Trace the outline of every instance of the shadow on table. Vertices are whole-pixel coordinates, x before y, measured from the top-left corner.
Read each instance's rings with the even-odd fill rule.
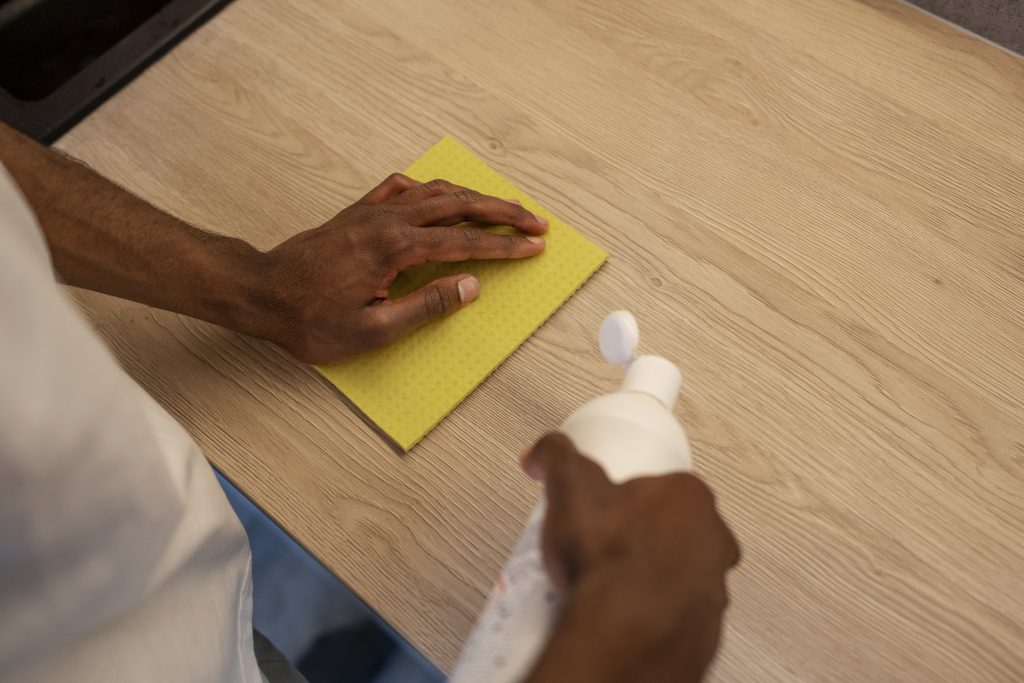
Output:
[[[218,472],[218,478],[231,504],[246,530],[252,551],[254,592],[253,625],[293,662],[310,683],[439,683],[445,680],[442,673],[399,636],[346,586],[303,549]]]

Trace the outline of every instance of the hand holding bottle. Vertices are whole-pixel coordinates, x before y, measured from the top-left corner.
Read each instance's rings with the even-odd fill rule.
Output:
[[[547,482],[547,497],[536,505],[495,586],[453,672],[451,683],[510,683],[560,681],[694,681],[700,678],[716,650],[725,603],[724,572],[738,561],[737,545],[715,510],[712,495],[691,473],[693,462],[686,434],[674,412],[683,377],[674,363],[658,355],[639,355],[639,326],[627,311],[614,311],[602,321],[598,340],[604,359],[626,370],[620,390],[596,397],[573,412],[561,426],[561,434],[546,437],[525,457],[524,468]]]
[[[676,473],[613,484],[599,465],[580,454],[566,436],[556,433],[545,437],[524,457],[523,466],[527,473],[546,482],[547,508],[542,541],[545,563],[564,600],[564,613],[528,681],[532,683],[573,680],[598,683],[628,681],[699,681],[713,657],[719,641],[721,621],[727,602],[725,573],[740,560],[736,541],[716,511],[713,496],[700,479],[690,473]]]

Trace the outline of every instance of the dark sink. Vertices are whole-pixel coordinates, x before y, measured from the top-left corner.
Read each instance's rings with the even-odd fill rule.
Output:
[[[53,141],[230,0],[0,0],[0,119],[44,142]]]

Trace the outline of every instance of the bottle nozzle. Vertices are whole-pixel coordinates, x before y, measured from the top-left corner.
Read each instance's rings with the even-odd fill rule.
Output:
[[[599,343],[602,354],[608,362],[619,366],[627,370],[622,390],[645,393],[655,398],[669,410],[673,409],[681,386],[682,380],[679,370],[672,362],[657,356],[638,356],[637,351],[639,344],[639,328],[635,317],[627,311],[615,311],[607,316],[602,323],[599,335]]]

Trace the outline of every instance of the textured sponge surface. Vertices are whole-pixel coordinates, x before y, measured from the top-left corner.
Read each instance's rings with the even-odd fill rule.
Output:
[[[420,182],[439,177],[489,195],[521,201],[524,207],[549,221],[545,252],[534,258],[510,261],[476,261],[452,264],[428,264],[402,274],[391,290],[391,297],[399,297],[444,275],[468,271],[481,282],[481,296],[468,307],[440,321],[425,326],[394,345],[339,364],[316,368],[401,448],[408,450],[428,433],[556,311],[605,261],[607,253],[538,205],[451,137],[444,137],[405,172]]]

